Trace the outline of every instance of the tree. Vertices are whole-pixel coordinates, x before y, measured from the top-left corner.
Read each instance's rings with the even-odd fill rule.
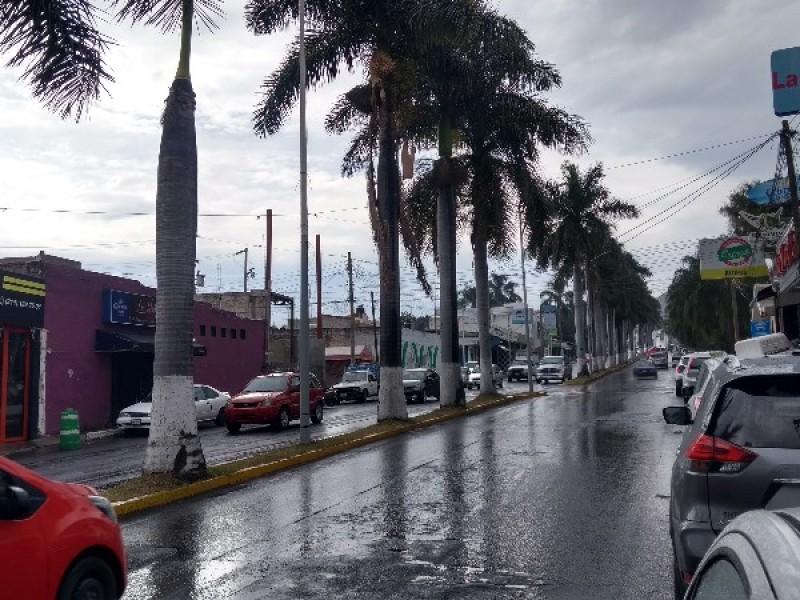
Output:
[[[369,196],[375,195],[375,204],[370,206],[380,262],[381,278],[380,316],[381,328],[380,354],[382,382],[379,403],[379,419],[407,418],[407,408],[403,391],[400,328],[399,245],[399,212],[400,180],[397,163],[398,115],[413,88],[414,58],[419,56],[419,49],[438,44],[446,45],[460,30],[472,2],[453,0],[378,0],[368,3],[357,0],[344,0],[334,3],[317,0],[307,0],[306,7],[310,32],[307,37],[307,82],[310,87],[336,78],[343,64],[351,73],[359,63],[367,74],[367,83],[348,94],[349,105],[340,107],[352,120],[357,118],[355,113],[370,116],[366,134],[359,136],[357,147],[361,154],[351,157],[354,162],[363,164],[366,156],[371,171],[372,150],[377,146],[378,158],[376,187],[369,190]],[[290,48],[282,64],[264,83],[264,96],[255,113],[255,130],[260,135],[270,135],[279,129],[297,98],[299,83],[299,48],[296,41]],[[283,0],[251,0],[247,8],[248,27],[257,34],[268,34],[285,27],[297,17],[297,3]]]
[[[156,249],[157,295],[152,419],[144,463],[145,473],[169,472],[186,479],[202,477],[207,469],[198,433],[193,396],[193,309],[197,221],[197,149],[195,127],[195,100],[190,71],[192,29],[195,20],[213,29],[213,19],[221,14],[216,0],[166,0],[156,3],[151,0],[119,0],[119,18],[156,26],[167,32],[180,28],[180,46],[178,67],[167,97],[162,118],[162,134],[158,162],[156,204]]]
[[[62,118],[73,117],[79,121],[89,104],[96,100],[105,89],[105,83],[113,81],[104,62],[103,54],[112,42],[95,27],[95,6],[87,0],[4,0],[0,5],[0,54],[13,53],[6,66],[11,67],[25,66],[21,79],[30,85],[34,97]]]
[[[519,284],[513,281],[509,281],[509,276],[504,274],[498,274],[494,272],[490,274],[489,287],[489,303],[490,307],[499,307],[507,304],[521,302],[522,298],[515,291]],[[459,291],[458,298],[458,307],[462,309],[470,306],[474,308],[476,300],[476,286],[466,286]]]
[[[475,308],[476,304],[476,290],[475,286],[466,286],[458,291],[457,306],[460,311],[468,307]]]
[[[546,181],[541,188],[549,213],[543,237],[529,241],[528,252],[535,258],[540,269],[553,268],[563,277],[572,276],[575,308],[576,356],[578,374],[584,373],[586,369],[584,340],[586,327],[583,297],[589,258],[598,255],[611,234],[611,223],[614,219],[636,217],[638,210],[632,205],[613,198],[603,184],[603,173],[602,164],[596,164],[582,174],[577,165],[566,162],[561,166],[562,179],[558,181]]]

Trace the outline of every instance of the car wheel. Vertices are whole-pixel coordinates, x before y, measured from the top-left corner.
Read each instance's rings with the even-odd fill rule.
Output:
[[[318,402],[311,417],[312,423],[316,424],[320,424],[323,419],[323,402]]]
[[[229,433],[229,434],[234,435],[238,433],[241,429],[241,424],[237,423],[226,423],[226,427]]]
[[[280,410],[277,418],[274,422],[273,425],[276,429],[280,430],[288,427],[290,420],[288,408],[284,405]]]
[[[511,383],[515,380],[514,379],[513,377],[509,375],[508,378],[508,382]]]
[[[426,396],[424,392],[420,392],[417,396],[417,401],[421,403],[424,403],[426,399]]]
[[[680,381],[679,381],[677,382],[676,383],[675,389],[675,393],[677,396],[681,396],[682,394],[682,385]]]
[[[542,380],[538,378],[536,378],[535,381],[537,384],[541,384],[542,382]]]
[[[58,600],[111,600],[117,598],[116,589],[116,579],[112,568],[107,561],[95,556],[88,556],[75,563],[67,573],[59,589]]]
[[[499,389],[500,388],[503,388],[503,383],[502,379],[501,379],[498,384]]]
[[[358,400],[359,403],[362,403],[366,401],[368,397],[368,392],[366,389],[362,390],[360,396]]]
[[[472,390],[472,386],[473,387],[471,384],[467,384],[467,386],[466,386],[468,390]]]
[[[216,426],[221,426],[225,424],[224,409],[224,407],[221,407],[218,412],[217,416],[215,418],[214,422]]]

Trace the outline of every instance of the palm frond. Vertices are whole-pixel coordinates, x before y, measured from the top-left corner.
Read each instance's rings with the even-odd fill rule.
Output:
[[[14,52],[6,65],[10,67],[24,66],[21,79],[31,85],[33,96],[43,102],[46,108],[65,118],[74,117],[78,122],[88,106],[106,91],[105,83],[114,81],[103,59],[103,54],[114,42],[95,27],[96,7],[88,0],[32,0],[25,2],[1,2],[0,7],[0,53]]]
[[[172,32],[180,28],[183,14],[183,0],[111,0],[112,7],[118,7],[117,19],[121,21],[129,20],[133,23],[141,23],[158,27],[163,33]],[[203,27],[210,31],[218,29],[217,20],[224,16],[219,0],[193,0],[193,18],[199,27]]]

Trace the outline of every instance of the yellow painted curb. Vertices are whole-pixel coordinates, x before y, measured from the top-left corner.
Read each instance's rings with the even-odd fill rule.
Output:
[[[304,450],[294,456],[276,460],[260,465],[243,468],[232,473],[222,475],[187,484],[183,486],[113,503],[117,516],[121,518],[150,509],[169,504],[223,488],[237,485],[259,478],[296,467],[359,447],[467,415],[477,414],[493,408],[500,407],[517,401],[547,395],[543,392],[523,393],[500,397],[480,405],[468,405],[461,411],[449,411],[438,410],[409,420],[406,425],[395,429],[369,434],[325,448]]]

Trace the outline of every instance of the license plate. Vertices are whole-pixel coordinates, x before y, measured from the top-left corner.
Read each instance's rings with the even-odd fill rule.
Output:
[[[131,424],[136,425],[141,425],[141,419],[132,419],[131,422]]]

